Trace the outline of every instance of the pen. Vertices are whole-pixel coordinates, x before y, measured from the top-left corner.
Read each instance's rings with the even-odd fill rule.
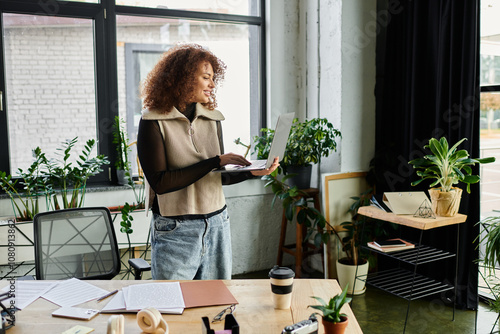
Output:
[[[117,290],[115,290],[103,296],[98,299],[97,298],[97,302],[99,302],[113,295],[119,291]]]

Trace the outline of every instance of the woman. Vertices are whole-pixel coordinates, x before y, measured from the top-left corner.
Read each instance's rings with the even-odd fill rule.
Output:
[[[198,45],[189,44],[176,46],[165,53],[146,78],[142,88],[144,107],[138,133],[138,156],[150,189],[147,201],[153,213],[151,228],[152,250],[152,279],[230,279],[232,262],[229,219],[221,184],[233,184],[257,176],[269,174],[278,167],[278,158],[268,170],[223,175],[212,171],[228,164],[248,165],[249,163],[243,156],[231,153],[224,154],[220,122],[225,118],[216,109],[215,89],[224,76],[226,67],[224,63],[209,51]]]

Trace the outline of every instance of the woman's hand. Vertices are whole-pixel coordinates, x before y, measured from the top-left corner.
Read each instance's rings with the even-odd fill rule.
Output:
[[[237,154],[232,153],[228,153],[220,156],[220,167],[222,167],[226,165],[231,164],[242,166],[247,166],[251,164],[251,163],[242,156]]]
[[[252,175],[257,176],[262,176],[271,174],[274,170],[276,170],[279,165],[279,157],[276,157],[274,160],[272,165],[267,169],[252,171],[251,170]]]

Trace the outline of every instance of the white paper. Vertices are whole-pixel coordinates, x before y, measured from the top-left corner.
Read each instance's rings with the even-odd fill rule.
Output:
[[[128,313],[137,312],[141,309],[128,309],[126,305],[123,291],[119,291],[108,303],[101,311],[101,313]],[[182,314],[184,310],[183,306],[182,308],[178,308],[158,309],[161,313],[178,314]],[[122,289],[127,290],[127,288],[125,287]]]
[[[184,309],[185,306],[183,297],[179,282],[166,282],[164,283],[153,283],[132,285],[124,289],[124,297],[127,310],[139,310],[148,307],[153,307],[164,310],[167,309]]]
[[[61,282],[55,287],[41,296],[43,298],[60,306],[74,306],[103,296],[109,293],[109,292],[84,281],[74,278],[72,278]]]
[[[57,284],[57,282],[52,282],[31,280],[27,281],[23,280],[16,280],[15,295],[15,301],[14,303],[15,307],[21,310],[29,305]],[[10,305],[10,300],[13,298],[10,298],[5,301],[4,305]],[[2,291],[9,291],[10,286],[6,286],[8,287],[3,288]]]

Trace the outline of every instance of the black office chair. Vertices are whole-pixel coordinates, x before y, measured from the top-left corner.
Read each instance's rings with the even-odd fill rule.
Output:
[[[43,280],[55,280],[75,277],[81,279],[113,279],[120,271],[121,265],[119,251],[111,217],[109,210],[104,207],[89,207],[85,208],[68,209],[39,213],[34,218],[35,262],[36,278]],[[135,270],[135,278],[139,280],[143,271],[150,270],[149,264],[143,259],[131,259]]]

